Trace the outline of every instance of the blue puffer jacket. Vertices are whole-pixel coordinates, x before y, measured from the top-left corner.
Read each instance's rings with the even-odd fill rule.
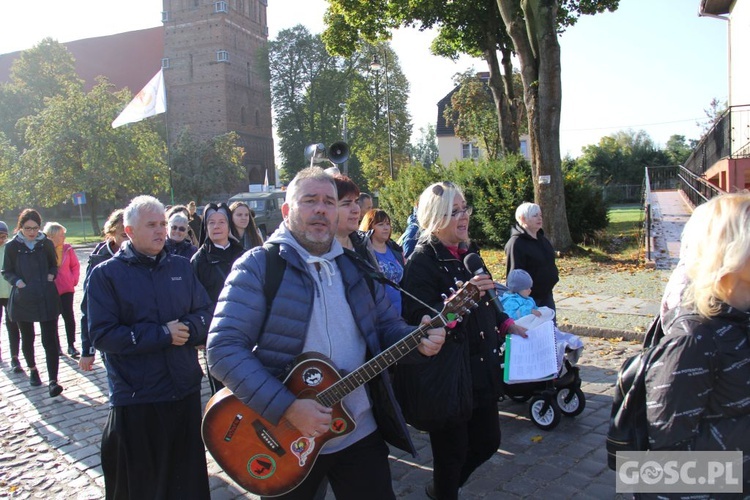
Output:
[[[267,251],[260,246],[246,253],[236,261],[215,310],[207,346],[208,362],[211,373],[232,390],[235,396],[271,422],[277,423],[296,397],[283,384],[281,380],[293,366],[294,358],[302,353],[308,324],[312,311],[315,288],[307,267],[294,248],[282,241],[279,254],[287,263],[283,279],[271,307],[269,318],[265,322],[266,304],[264,287]],[[335,258],[344,283],[348,303],[360,332],[364,336],[370,357],[379,354],[383,348],[392,345],[413,330],[396,313],[385,296],[383,287],[375,282],[375,300],[363,273],[345,254]],[[386,371],[368,384],[375,417],[382,435],[392,444],[415,454],[400,408],[394,398],[389,377]],[[415,350],[403,360],[417,362],[428,359]],[[265,323],[265,332],[260,331]]]
[[[204,288],[197,280],[187,259],[162,252],[155,262],[134,252],[131,242],[127,242],[112,258],[95,267],[89,277],[87,293],[87,313],[90,337],[94,347],[103,352],[108,376],[111,406],[118,406],[179,400],[199,390],[203,373],[199,364],[196,346],[205,344],[208,325],[211,319],[211,302]],[[189,325],[190,339],[184,346],[173,346],[171,335],[165,331],[164,325],[174,319]]]

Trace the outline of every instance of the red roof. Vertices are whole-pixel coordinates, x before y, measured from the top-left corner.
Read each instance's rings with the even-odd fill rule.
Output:
[[[119,89],[127,86],[133,93],[138,92],[160,69],[164,51],[164,26],[104,36],[79,40],[63,43],[73,55],[76,61],[76,71],[85,82],[85,87],[88,91],[95,83],[96,76],[104,75]],[[20,51],[7,54],[0,55],[0,81],[8,81],[12,62],[19,56]]]

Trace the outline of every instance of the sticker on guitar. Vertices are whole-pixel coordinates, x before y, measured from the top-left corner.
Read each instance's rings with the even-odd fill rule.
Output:
[[[315,448],[315,438],[310,438],[303,436],[291,443],[290,448],[291,451],[298,459],[300,467],[304,467],[310,454]]]
[[[320,384],[323,380],[323,373],[317,368],[313,367],[305,370],[302,374],[303,381],[306,385],[310,387],[314,387]]]
[[[272,476],[276,471],[276,462],[272,457],[266,454],[259,454],[252,457],[247,464],[247,471],[252,477],[260,480],[264,480]]]

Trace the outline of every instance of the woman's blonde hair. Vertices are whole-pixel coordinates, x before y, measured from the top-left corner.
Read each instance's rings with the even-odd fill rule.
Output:
[[[417,212],[417,217],[421,230],[420,241],[425,241],[436,232],[446,227],[450,224],[454,200],[457,194],[465,198],[462,190],[457,186],[450,182],[438,182],[427,187],[422,193],[419,198]]]
[[[744,191],[740,193],[720,195],[697,207],[685,226],[682,236],[681,254],[688,282],[682,297],[682,305],[693,308],[704,317],[714,316],[719,312],[722,302],[726,301],[728,292],[723,281],[724,276],[739,272],[750,260],[750,192]]]
[[[43,232],[46,236],[50,238],[55,236],[60,232],[67,232],[66,228],[60,224],[56,222],[47,222],[43,228]]]

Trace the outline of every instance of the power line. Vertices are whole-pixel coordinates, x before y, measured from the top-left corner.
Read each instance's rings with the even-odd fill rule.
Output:
[[[645,127],[650,126],[671,124],[680,123],[702,121],[708,121],[711,119],[707,117],[703,117],[701,118],[696,118],[680,120],[660,122],[628,125],[614,126],[599,127],[589,128],[567,129],[561,129],[561,132],[590,131],[613,129],[627,129],[639,127]]]

